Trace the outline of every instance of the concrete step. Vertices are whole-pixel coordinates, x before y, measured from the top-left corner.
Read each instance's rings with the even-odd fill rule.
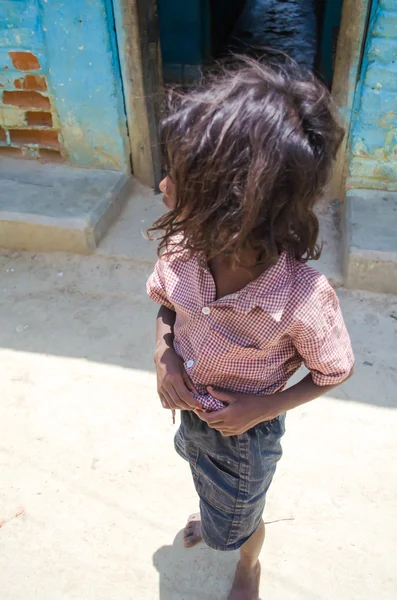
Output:
[[[128,199],[120,216],[115,222],[104,237],[95,255],[108,259],[119,261],[131,261],[152,267],[156,259],[156,243],[149,241],[146,235],[147,229],[163,214],[164,210],[160,195],[140,184],[135,181],[133,193]],[[324,199],[317,208],[320,226],[319,242],[323,242],[323,251],[320,260],[311,262],[313,267],[326,275],[332,285],[336,288],[341,287],[343,283],[342,272],[342,248],[340,228],[340,204]]]
[[[397,193],[374,190],[350,190],[347,195],[343,222],[345,230],[344,269],[344,279],[346,287],[380,293],[397,294]]]
[[[60,272],[59,287],[67,291],[86,294],[105,293],[138,296],[145,293],[145,280],[155,264],[157,244],[148,240],[146,230],[165,212],[160,195],[123,174],[46,165],[39,165],[12,160],[0,162],[0,247],[18,251],[70,253],[43,256],[42,260],[48,265],[48,273]],[[312,266],[326,275],[334,287],[342,286],[341,247],[339,224],[339,206],[324,200],[319,204],[320,240],[324,242],[323,254],[319,261],[313,262]],[[1,256],[1,262],[6,269],[8,257],[12,257],[12,264],[24,259],[16,253],[3,252]],[[76,289],[72,275],[80,272],[79,285]],[[94,254],[82,262],[76,254]],[[32,253],[32,268],[36,262]]]
[[[147,187],[134,180],[131,192],[119,217],[109,229],[96,251],[96,255],[103,258],[121,261],[131,261],[152,266],[156,259],[157,244],[148,239],[146,232],[152,225],[165,211],[162,201],[162,195],[156,193]]]
[[[79,169],[61,165],[44,165],[29,161],[2,159],[0,163],[0,248],[41,252],[61,251],[82,254],[88,254],[94,252],[104,234],[119,214],[127,198],[131,193],[132,177],[122,173],[97,170]]]

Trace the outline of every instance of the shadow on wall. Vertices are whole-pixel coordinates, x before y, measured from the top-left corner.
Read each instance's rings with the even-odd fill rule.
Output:
[[[38,256],[19,253],[5,253],[0,256],[0,288],[3,318],[0,330],[0,347],[17,351],[72,357],[107,364],[154,372],[153,358],[155,319],[157,308],[145,295],[145,282],[153,267],[148,263],[141,265],[128,261],[105,260],[95,256],[83,257],[56,255]],[[397,303],[395,297],[362,295],[352,292],[339,291],[341,305],[352,340],[356,358],[356,371],[353,378],[330,394],[334,398],[397,409],[397,368],[395,358],[397,354]]]

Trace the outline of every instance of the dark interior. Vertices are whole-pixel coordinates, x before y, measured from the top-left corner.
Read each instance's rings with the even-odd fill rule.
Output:
[[[269,48],[289,54],[303,67],[314,71],[331,87],[333,68],[343,0],[188,0],[158,0],[159,23],[163,60],[164,80],[170,83],[190,83],[196,79],[206,65],[233,52],[248,54],[259,54],[262,48]]]

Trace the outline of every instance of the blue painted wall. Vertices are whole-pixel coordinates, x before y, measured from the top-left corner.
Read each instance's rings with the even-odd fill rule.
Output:
[[[21,76],[14,71],[9,52],[16,50],[33,52],[40,60],[40,69],[32,73],[45,74],[49,89],[45,94],[49,96],[57,116],[62,150],[71,165],[126,171],[130,169],[128,140],[111,0],[0,0],[0,85],[5,78],[12,85],[14,79],[10,75]]]
[[[10,59],[9,52],[13,50],[26,49],[31,51],[39,57],[42,66],[45,71],[46,67],[46,56],[44,39],[40,17],[40,11],[39,0],[2,0],[0,3],[0,79],[2,83],[6,82],[8,73],[7,70],[14,70]]]
[[[45,31],[50,80],[61,123],[64,143],[69,155],[71,164],[82,166],[92,166],[118,170],[129,170],[129,150],[118,62],[115,50],[113,23],[108,21],[111,15],[110,0],[41,0],[43,27]]]
[[[357,87],[351,133],[351,151],[349,187],[392,190],[397,192],[397,4],[396,0],[373,0],[362,66],[360,81]]]
[[[38,86],[29,86],[30,91],[39,90],[40,99],[51,106],[46,110],[51,113],[54,126],[58,130],[57,113],[49,93],[47,80],[48,74],[47,56],[38,0],[1,0],[0,5],[0,127],[2,131],[0,138],[0,146],[4,155],[8,151],[10,155],[22,155],[22,150],[17,147],[13,148],[10,132],[27,128],[26,114],[27,110],[34,109],[34,106],[24,108],[8,102],[6,97],[9,92],[14,93],[22,83],[26,74],[42,83]],[[29,51],[31,60],[36,62],[26,71],[16,67],[13,60],[13,53]],[[35,156],[34,151],[27,146],[25,154]],[[26,90],[21,94],[26,96]]]

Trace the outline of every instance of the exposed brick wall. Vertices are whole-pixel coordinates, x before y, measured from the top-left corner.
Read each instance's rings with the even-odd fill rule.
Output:
[[[42,76],[28,74],[23,78],[14,80],[14,85],[16,89],[35,90],[43,91],[47,91],[47,87],[46,78]]]
[[[32,126],[39,126],[53,128],[53,120],[51,112],[33,111],[27,111],[25,114],[27,125]]]
[[[22,108],[50,109],[51,106],[49,98],[38,92],[34,91],[25,91],[20,90],[16,91],[4,91],[3,94],[2,102],[4,106],[10,105],[15,106]]]
[[[373,0],[373,6],[368,29],[368,35],[363,60],[363,65],[356,102],[351,134],[351,153],[349,187],[390,190],[397,191],[397,5],[396,0]]]
[[[0,156],[22,157],[37,159],[47,162],[62,162],[66,157],[62,144],[59,120],[50,93],[46,73],[42,70],[39,57],[31,51],[8,51],[8,58],[11,64],[0,64]]]

